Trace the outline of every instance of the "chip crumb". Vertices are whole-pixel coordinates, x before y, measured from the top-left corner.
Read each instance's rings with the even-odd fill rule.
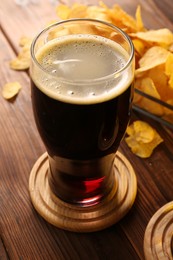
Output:
[[[143,121],[137,120],[127,127],[127,131],[126,132],[129,136],[125,138],[125,141],[133,153],[142,158],[148,158],[152,155],[153,151],[163,140],[156,130],[147,123]]]
[[[8,100],[12,98],[18,94],[22,87],[20,83],[18,82],[8,82],[10,83],[6,83],[3,87],[2,92],[2,96],[5,98],[3,99],[7,99]]]

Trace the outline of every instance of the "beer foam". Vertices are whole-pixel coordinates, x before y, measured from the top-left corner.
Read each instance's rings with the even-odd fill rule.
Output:
[[[129,56],[125,50],[118,44],[113,41],[100,36],[90,35],[73,35],[69,36],[63,36],[57,39],[55,39],[45,44],[36,54],[36,59],[43,69],[42,71],[39,66],[33,64],[32,69],[32,78],[39,89],[47,95],[55,99],[70,103],[88,104],[102,102],[113,98],[119,95],[127,89],[133,80],[133,70],[132,65],[121,72],[122,69],[126,66]]]

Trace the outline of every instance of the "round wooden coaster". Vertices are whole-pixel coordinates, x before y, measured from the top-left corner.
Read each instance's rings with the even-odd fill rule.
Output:
[[[101,230],[114,224],[120,220],[129,210],[133,204],[136,196],[137,186],[136,176],[130,163],[121,153],[117,152],[114,164],[115,170],[115,183],[117,183],[108,196],[100,203],[96,205],[87,207],[82,207],[67,203],[61,200],[51,192],[48,182],[48,168],[49,166],[47,153],[43,154],[36,162],[31,172],[29,182],[29,189],[32,202],[35,208],[42,217],[50,223],[60,228],[71,231],[78,232],[91,232]]]
[[[146,260],[153,260],[157,259],[172,260],[173,258],[173,201],[168,203],[158,210],[153,216],[149,222],[146,229],[144,239],[144,252]]]

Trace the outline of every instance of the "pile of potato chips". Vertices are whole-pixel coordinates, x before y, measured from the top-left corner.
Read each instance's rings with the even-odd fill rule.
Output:
[[[136,77],[135,88],[138,89],[147,94],[170,105],[173,109],[173,34],[169,29],[165,28],[154,30],[147,30],[144,26],[141,15],[141,9],[139,5],[137,8],[135,18],[126,13],[120,6],[115,4],[111,9],[102,2],[100,2],[99,6],[89,6],[75,3],[71,6],[63,5],[59,5],[56,10],[59,18],[63,20],[73,18],[90,18],[102,20],[113,24],[119,27],[127,33],[131,38],[135,48],[136,68],[135,79]],[[142,95],[135,93],[134,104],[146,110],[155,115],[160,116],[173,123],[173,110],[170,109],[155,101],[152,101]]]

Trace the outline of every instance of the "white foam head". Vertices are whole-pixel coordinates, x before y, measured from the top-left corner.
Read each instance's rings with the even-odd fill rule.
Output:
[[[68,103],[87,104],[102,102],[113,98],[119,95],[126,90],[133,80],[133,64],[127,65],[129,57],[128,53],[118,44],[113,41],[100,36],[90,35],[73,35],[69,36],[64,36],[46,43],[36,54],[36,59],[40,65],[36,64],[31,67],[33,80],[39,89],[47,95],[55,99],[61,100]]]

